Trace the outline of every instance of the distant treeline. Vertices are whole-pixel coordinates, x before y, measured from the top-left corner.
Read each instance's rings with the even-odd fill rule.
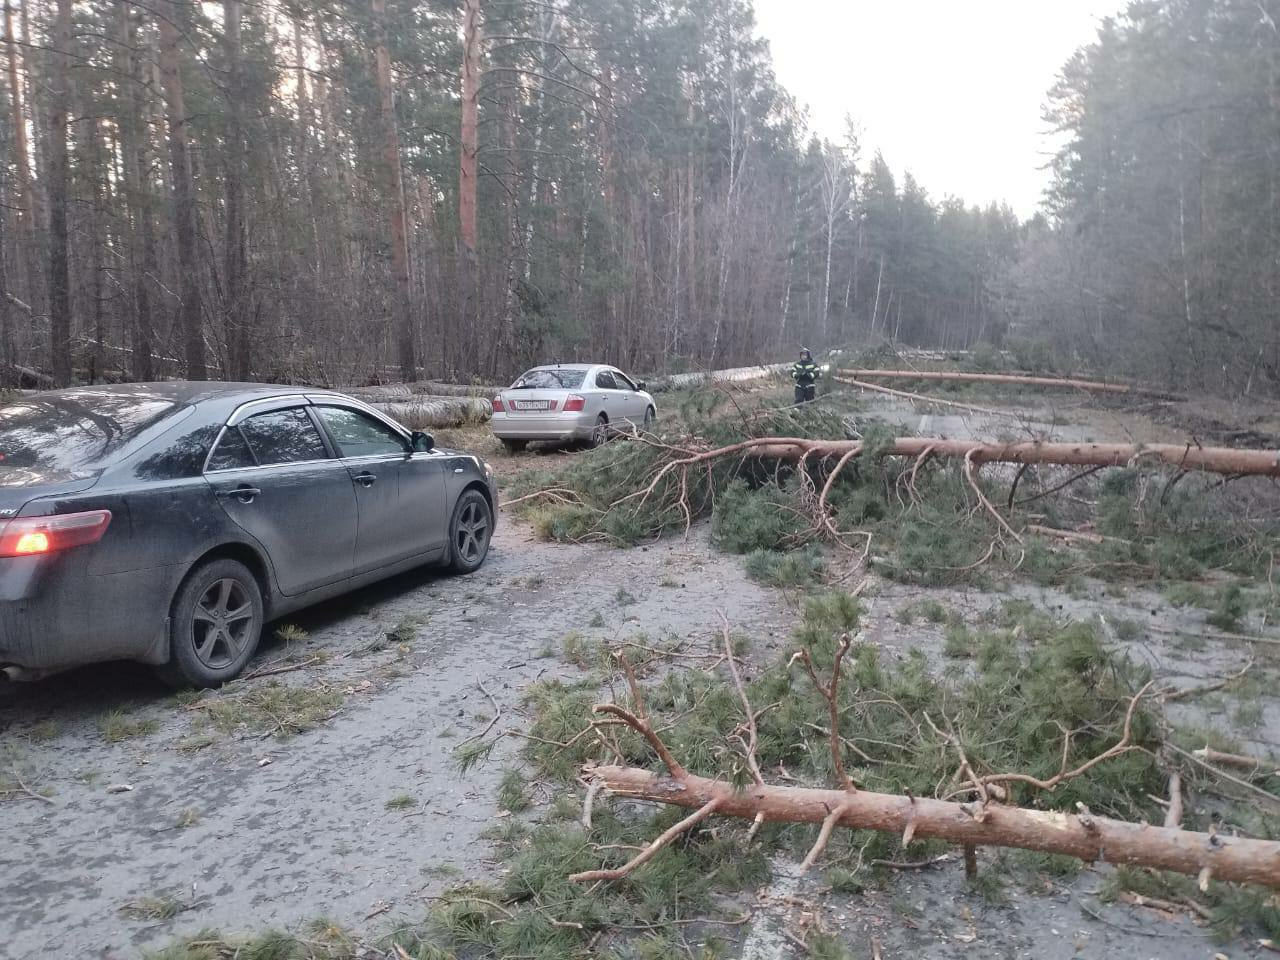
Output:
[[[756,39],[750,0],[219,0],[10,0],[6,4],[0,161],[0,378],[59,382],[180,375],[354,383],[403,376],[495,380],[534,360],[597,357],[648,371],[730,366],[793,350],[888,339],[953,349],[1003,341],[1010,333],[1092,361],[1185,380],[1222,367],[1236,387],[1276,376],[1280,98],[1273,0],[1136,4],[1068,65],[1050,103],[1053,120],[1070,134],[1044,214],[1022,225],[1007,207],[932,200],[908,174],[898,183],[880,155],[864,156],[853,132],[839,144],[807,138],[802,112],[774,78],[766,45]]]

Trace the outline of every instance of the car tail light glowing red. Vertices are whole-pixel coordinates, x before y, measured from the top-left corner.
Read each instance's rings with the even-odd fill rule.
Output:
[[[563,409],[564,412],[580,412],[584,410],[585,406],[585,398],[578,395],[569,395],[566,399]]]
[[[40,555],[97,542],[103,537],[112,519],[111,511],[102,510],[53,516],[14,519],[0,525],[0,558],[9,558]]]
[[[498,413],[505,412],[505,406],[502,398],[499,396],[493,398],[492,404],[493,412]]]

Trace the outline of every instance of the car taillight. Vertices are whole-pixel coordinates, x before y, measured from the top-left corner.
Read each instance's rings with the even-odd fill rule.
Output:
[[[584,410],[585,406],[585,398],[578,395],[569,395],[566,399],[563,409],[564,412],[580,412]]]
[[[40,555],[97,542],[104,536],[112,517],[111,511],[101,510],[63,515],[14,519],[0,526],[0,559]]]
[[[505,406],[501,397],[495,397],[492,402],[493,412],[497,413],[501,412],[505,412]]]

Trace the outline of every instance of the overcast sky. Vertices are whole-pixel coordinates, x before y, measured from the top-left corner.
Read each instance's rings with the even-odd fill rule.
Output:
[[[936,201],[951,193],[977,205],[1003,198],[1024,218],[1035,212],[1049,175],[1043,168],[1054,144],[1041,117],[1046,93],[1072,51],[1093,39],[1099,19],[1123,10],[1124,0],[786,0],[755,0],[760,35],[769,40],[779,81],[810,111],[810,124],[819,135],[842,140],[846,113],[863,129],[864,160],[880,149],[897,176],[909,169]]]

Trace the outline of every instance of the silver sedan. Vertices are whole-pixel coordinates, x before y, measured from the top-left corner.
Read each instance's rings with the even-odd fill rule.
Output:
[[[520,451],[531,441],[585,441],[594,446],[604,442],[612,432],[651,429],[656,418],[656,406],[643,381],[634,380],[615,367],[597,364],[557,364],[530,369],[493,400],[492,429],[509,451]]]

